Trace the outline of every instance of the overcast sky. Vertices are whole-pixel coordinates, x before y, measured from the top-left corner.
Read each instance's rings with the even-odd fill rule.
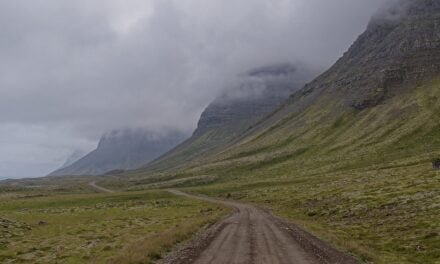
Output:
[[[225,83],[238,73],[254,67],[280,62],[301,61],[313,67],[326,68],[336,60],[365,28],[370,16],[387,0],[152,0],[0,0],[0,178],[13,178],[42,176],[61,165],[71,153],[77,150],[86,151],[94,148],[101,134],[109,130],[131,127],[143,127],[157,131],[174,129],[190,132],[194,129],[201,111],[221,90]]]

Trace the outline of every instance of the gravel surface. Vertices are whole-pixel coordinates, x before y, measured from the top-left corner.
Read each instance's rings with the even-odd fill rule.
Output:
[[[169,190],[174,194],[224,205],[234,208],[234,213],[198,234],[192,241],[179,246],[170,254],[158,263],[160,264],[177,263],[215,264],[280,263],[310,264],[325,263],[355,264],[359,262],[353,258],[333,248],[329,245],[295,225],[276,217],[266,210],[252,205],[226,200],[221,200],[188,194],[175,190]]]

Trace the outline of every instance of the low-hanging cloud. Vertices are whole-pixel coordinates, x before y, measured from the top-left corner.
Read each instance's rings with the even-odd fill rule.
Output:
[[[237,74],[262,65],[283,62],[301,61],[310,67],[324,69],[336,60],[366,26],[369,17],[387,0],[239,0],[235,1],[217,0],[82,0],[70,1],[48,0],[15,0],[0,2],[0,177],[39,176],[62,164],[68,155],[76,149],[86,150],[94,147],[101,134],[110,130],[131,127],[143,127],[154,131],[175,130],[190,132],[194,127],[203,108],[222,91],[226,83]]]

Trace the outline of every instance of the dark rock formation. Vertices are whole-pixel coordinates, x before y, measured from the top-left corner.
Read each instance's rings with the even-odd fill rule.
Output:
[[[48,223],[44,221],[40,221],[42,220],[38,221],[37,225],[47,225]]]
[[[432,163],[433,169],[438,170],[440,170],[440,159],[436,159],[432,161]]]
[[[263,115],[268,114],[277,108],[297,89],[304,85],[305,80],[295,82],[286,76],[278,75],[281,73],[271,71],[263,72],[261,68],[259,74],[242,77],[237,86],[227,91],[223,95],[212,102],[205,110],[202,114],[194,135],[198,136],[209,130],[226,126],[249,125],[257,118],[261,118]],[[271,72],[276,75],[270,75]]]
[[[195,132],[193,136],[197,137],[209,130],[227,127],[231,128],[230,132],[234,132],[239,133],[241,129],[251,126],[256,120],[261,118],[279,108],[292,93],[303,87],[306,82],[312,78],[311,71],[303,68],[298,68],[290,64],[280,64],[257,68],[249,71],[245,74],[240,76],[236,83],[226,90],[224,94],[213,101],[205,110],[202,114]]]
[[[70,165],[60,169],[50,174],[52,176],[77,175],[100,175],[108,173],[114,174],[116,172],[120,173],[124,170],[137,168],[142,166],[153,160],[171,149],[186,139],[186,135],[179,132],[174,132],[161,135],[145,131],[141,129],[131,130],[126,130],[114,131],[103,136],[98,145],[97,149],[88,154],[84,157]]]

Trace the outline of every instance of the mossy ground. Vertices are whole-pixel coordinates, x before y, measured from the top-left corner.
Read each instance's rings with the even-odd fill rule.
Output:
[[[99,178],[101,185],[109,188],[130,191],[172,187],[187,188],[191,191],[251,202],[273,209],[275,213],[299,224],[319,237],[367,262],[388,264],[417,263],[440,263],[440,171],[433,169],[431,162],[440,156],[440,80],[419,84],[415,89],[390,99],[375,107],[359,110],[341,107],[342,103],[331,97],[321,97],[311,106],[297,113],[292,113],[273,126],[249,137],[215,155],[206,157],[178,171],[152,174],[141,170],[116,177]],[[17,223],[17,232],[1,250],[2,261],[27,258],[33,254],[50,260],[61,259],[65,262],[116,260],[135,262],[139,259],[150,261],[157,257],[174,243],[206,223],[218,218],[225,210],[218,208],[208,215],[201,214],[200,209],[210,205],[194,201],[181,200],[163,192],[155,192],[76,196],[64,200],[61,196],[20,200],[21,193],[28,192],[23,186],[16,190],[8,185],[9,190],[2,197],[10,197],[8,202],[1,201],[0,215]],[[88,191],[85,179],[70,180],[73,187],[63,191]],[[39,220],[47,221],[49,225],[35,226]],[[33,190],[31,194],[36,196],[39,191]],[[64,186],[61,179],[56,186]],[[46,184],[55,184],[53,179]],[[176,228],[177,223],[185,228]],[[63,246],[57,251],[57,245]]]
[[[169,250],[175,244],[188,238],[202,227],[216,221],[220,217],[227,213],[227,209],[202,202],[174,196],[164,191],[103,194],[57,195],[36,198],[2,199],[0,203],[0,263],[149,263],[159,258]]]

